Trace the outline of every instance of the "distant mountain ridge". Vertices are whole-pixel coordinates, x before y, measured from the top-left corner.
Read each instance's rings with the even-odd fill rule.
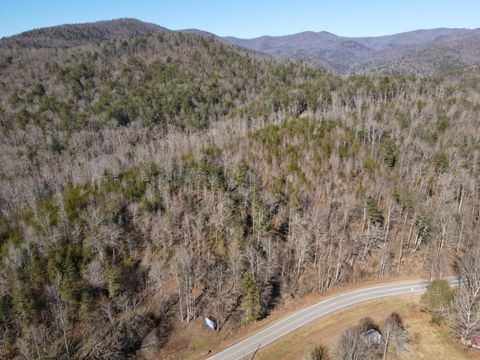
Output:
[[[227,42],[247,48],[273,55],[278,57],[299,59],[317,63],[326,66],[332,70],[342,73],[354,73],[377,70],[386,70],[402,72],[428,73],[480,63],[480,29],[452,29],[440,28],[428,30],[419,30],[397,34],[375,37],[343,37],[327,32],[303,32],[295,34],[282,36],[264,36],[252,39],[243,39],[232,37],[224,38]]]
[[[317,32],[309,31],[283,36],[263,36],[251,39],[243,39],[229,36],[221,37],[206,31],[195,29],[178,30],[178,32],[188,33],[217,38],[228,44],[239,46],[252,51],[282,58],[303,60],[314,63],[341,74],[352,74],[369,72],[410,73],[425,75],[480,64],[480,29],[455,29],[440,28],[427,30],[417,30],[398,34],[375,37],[342,37],[326,31]],[[169,30],[161,26],[134,19],[121,19],[81,24],[69,24],[26,31],[20,34],[0,39],[0,48],[64,48],[117,39],[125,39],[141,36],[146,36],[156,33]]]

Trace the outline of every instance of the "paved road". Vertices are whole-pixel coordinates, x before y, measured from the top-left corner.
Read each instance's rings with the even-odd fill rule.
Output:
[[[417,292],[426,290],[426,286],[431,282],[428,280],[412,280],[402,282],[392,283],[351,291],[340,295],[334,296],[293,314],[246,339],[212,356],[207,360],[237,360],[253,353],[258,349],[263,347],[285,335],[301,327],[314,320],[331,313],[351,306],[359,303],[380,298]],[[447,278],[451,286],[456,284],[456,278]]]

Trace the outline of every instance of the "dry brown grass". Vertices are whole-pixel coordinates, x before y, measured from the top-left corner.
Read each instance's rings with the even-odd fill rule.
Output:
[[[283,359],[287,360],[302,359],[307,352],[318,344],[326,345],[330,349],[334,348],[344,330],[349,327],[357,324],[360,319],[368,316],[381,325],[386,317],[394,311],[400,313],[406,325],[412,341],[408,353],[400,359],[410,359],[465,360],[480,359],[477,353],[465,351],[462,346],[454,342],[445,328],[431,323],[429,315],[421,312],[418,303],[418,297],[404,296],[400,297],[372,301],[318,320],[281,339],[260,351],[254,359],[258,360]],[[399,359],[395,354],[389,354],[388,359]]]

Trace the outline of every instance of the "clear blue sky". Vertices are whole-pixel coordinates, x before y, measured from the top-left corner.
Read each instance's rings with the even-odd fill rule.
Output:
[[[451,27],[480,28],[480,0],[289,0],[146,0],[0,0],[0,37],[10,35],[34,28],[70,23],[87,22],[124,17],[133,17],[164,26],[171,29],[196,28],[222,35],[230,35],[240,37],[253,37],[266,34],[275,35],[288,34],[307,30],[318,31],[326,30],[344,36],[372,36],[396,33],[422,28]]]

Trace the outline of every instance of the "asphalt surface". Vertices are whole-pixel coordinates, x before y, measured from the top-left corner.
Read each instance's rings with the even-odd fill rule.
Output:
[[[253,354],[256,351],[275,341],[285,335],[319,318],[332,313],[362,302],[387,297],[425,291],[428,284],[430,284],[430,280],[413,280],[386,284],[352,291],[331,297],[318,303],[297,312],[279,321],[250,337],[208,358],[208,360],[237,360]],[[455,278],[446,278],[451,285],[455,285],[457,281]]]

